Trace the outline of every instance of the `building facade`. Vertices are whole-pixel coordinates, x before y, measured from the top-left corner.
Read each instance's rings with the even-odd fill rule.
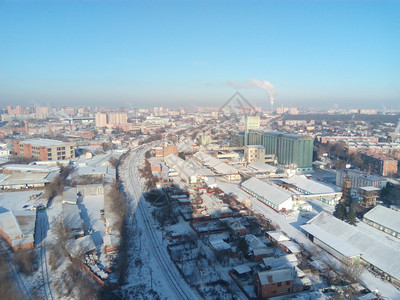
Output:
[[[244,145],[249,145],[249,131],[252,129],[259,129],[260,127],[260,117],[258,116],[245,116],[245,132],[244,141]]]
[[[72,143],[64,142],[56,140],[40,139],[42,140],[28,140],[22,141],[14,140],[14,151],[17,155],[44,161],[72,159],[75,158],[75,145]]]
[[[309,136],[276,131],[262,130],[249,130],[249,144],[254,145],[260,145],[264,146],[266,155],[271,154],[276,155],[277,160],[279,165],[295,169],[298,171],[312,171],[313,142],[313,138]]]

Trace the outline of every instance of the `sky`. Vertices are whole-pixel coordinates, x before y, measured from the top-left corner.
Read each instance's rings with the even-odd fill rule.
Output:
[[[270,94],[274,97],[274,106],[322,107],[391,108],[400,109],[400,1],[145,1],[0,1],[0,106],[13,105],[97,105],[138,107],[165,106],[221,105],[237,90],[252,104],[270,108]]]

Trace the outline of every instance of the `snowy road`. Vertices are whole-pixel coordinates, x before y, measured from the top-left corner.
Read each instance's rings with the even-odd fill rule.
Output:
[[[148,260],[152,262],[150,266],[152,273],[158,280],[161,285],[158,288],[163,297],[174,299],[196,299],[200,298],[188,285],[179,273],[169,256],[160,238],[157,234],[152,222],[153,217],[150,215],[143,196],[143,190],[138,171],[138,166],[140,161],[143,157],[147,147],[140,147],[129,155],[121,168],[122,177],[127,195],[130,199],[130,207],[136,221],[137,226],[143,230],[143,236],[148,246],[146,249],[148,255],[152,257]]]

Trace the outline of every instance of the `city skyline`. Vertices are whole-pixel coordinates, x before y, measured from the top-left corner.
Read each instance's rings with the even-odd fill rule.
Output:
[[[89,2],[2,2],[0,12],[0,102],[3,107],[9,104],[35,105],[96,105],[144,107],[148,106],[197,105],[219,106],[238,89],[253,105],[270,107],[270,96],[267,91],[249,82],[269,82],[275,89],[275,106],[297,106],[378,108],[387,107],[399,108],[400,84],[400,43],[398,39],[400,28],[398,10],[400,3],[393,1],[328,1],[323,3],[314,1],[282,1],[184,2],[180,1],[162,2],[111,2],[107,1]]]

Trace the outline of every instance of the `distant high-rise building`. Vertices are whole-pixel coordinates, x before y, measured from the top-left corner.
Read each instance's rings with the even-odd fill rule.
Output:
[[[95,114],[95,123],[96,127],[106,127],[109,125],[118,125],[127,124],[127,113],[125,112],[100,112]]]
[[[258,116],[245,116],[245,134],[244,145],[249,145],[249,140],[248,138],[249,130],[254,129],[259,129],[260,127],[260,117]]]
[[[107,114],[105,113],[96,113],[95,118],[95,126],[98,127],[105,127],[107,124]]]

